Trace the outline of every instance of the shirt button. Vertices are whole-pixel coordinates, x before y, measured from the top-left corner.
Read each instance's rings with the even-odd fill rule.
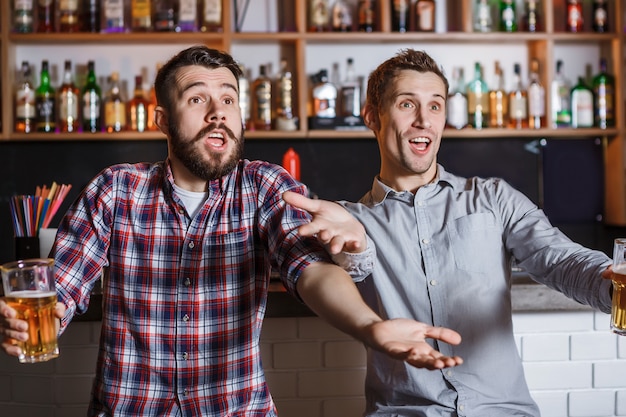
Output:
[[[194,242],[190,242],[188,246],[190,248],[188,249],[193,249],[195,246]]]
[[[182,393],[183,393],[183,395],[187,396],[189,394],[189,390],[188,389],[184,389]]]
[[[189,277],[186,277],[184,280],[184,286],[189,287],[191,285],[191,281]]]
[[[182,355],[182,357],[184,360],[188,360],[189,354],[186,352],[185,351]]]
[[[430,285],[434,286],[438,285],[438,281],[433,279],[433,280],[430,281]]]
[[[450,377],[452,376],[453,372],[450,370],[449,369],[446,373],[447,376]]]
[[[186,322],[188,322],[190,319],[189,315],[185,314],[183,317],[183,321]]]
[[[422,238],[422,243],[426,245],[430,243],[430,239],[426,238],[424,238],[423,240]]]
[[[464,411],[464,407],[465,409],[464,405],[460,405],[459,408],[460,411]]]
[[[179,208],[179,214],[185,214],[185,209],[183,208]]]
[[[417,203],[418,207],[421,207],[425,206],[425,202],[423,201],[418,201]]]

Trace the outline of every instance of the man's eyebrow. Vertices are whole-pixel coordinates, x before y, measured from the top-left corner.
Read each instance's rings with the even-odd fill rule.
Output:
[[[202,81],[197,81],[186,85],[182,88],[180,92],[180,96],[181,96],[187,91],[197,86],[201,86],[205,87],[206,83]],[[226,89],[233,89],[236,94],[238,91],[237,87],[233,84],[228,82],[225,82],[220,85],[221,88]]]

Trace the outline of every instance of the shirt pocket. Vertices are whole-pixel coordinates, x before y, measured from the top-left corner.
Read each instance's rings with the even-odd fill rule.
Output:
[[[458,269],[470,272],[478,272],[482,273],[491,272],[496,268],[501,269],[503,243],[501,230],[492,212],[471,214],[457,219],[447,224],[447,228],[450,241],[450,248],[455,264]]]

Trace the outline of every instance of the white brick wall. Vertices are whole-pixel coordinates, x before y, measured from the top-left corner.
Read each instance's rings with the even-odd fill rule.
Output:
[[[591,311],[553,312],[520,312],[513,314],[517,342],[532,393],[541,408],[543,417],[606,417],[626,416],[626,337],[611,335],[608,325],[608,315]],[[265,321],[262,338],[262,356],[267,378],[281,417],[359,417],[365,404],[362,394],[365,374],[365,351],[360,344],[315,317],[301,318],[272,318]],[[100,325],[95,323],[73,323],[60,341],[61,357],[43,364],[19,365],[15,359],[0,354],[0,415],[15,417],[84,417],[90,391],[96,357]],[[35,389],[37,396],[29,395]]]

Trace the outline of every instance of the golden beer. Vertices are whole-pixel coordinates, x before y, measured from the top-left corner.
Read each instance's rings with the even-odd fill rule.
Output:
[[[44,361],[50,359],[55,358],[59,355],[57,340],[57,329],[55,311],[57,300],[56,292],[30,291],[15,291],[5,298],[6,302],[17,311],[18,317],[28,323],[28,339],[24,342],[19,342],[18,345],[22,350],[22,354],[19,358],[21,362],[27,362],[27,363]]]
[[[613,271],[612,279],[613,283],[612,305],[611,318],[611,328],[614,333],[622,335],[626,335],[626,269],[622,267]]]

